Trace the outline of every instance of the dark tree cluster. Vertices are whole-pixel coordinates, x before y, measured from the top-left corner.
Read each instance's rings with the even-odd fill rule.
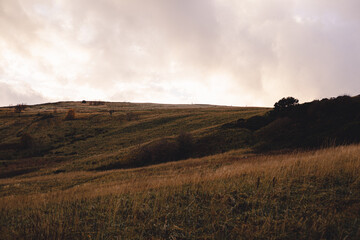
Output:
[[[344,144],[360,142],[360,97],[340,96],[336,98],[317,100],[308,103],[300,104],[295,100],[291,98],[283,99],[278,102],[268,116],[270,120],[269,124],[256,133],[258,139],[262,142],[259,146],[268,149],[295,148],[299,147],[304,148],[314,148],[331,144]]]
[[[259,150],[269,150],[289,148],[314,148],[330,144],[344,144],[360,142],[360,96],[352,97],[344,95],[334,98],[318,100],[311,102],[300,104],[298,100],[292,97],[283,98],[274,104],[274,109],[263,116],[256,116],[246,119],[239,119],[237,122],[225,124],[223,128],[244,128],[252,131],[255,141],[255,148]]]
[[[290,109],[299,104],[299,100],[292,97],[285,97],[287,98],[283,98],[274,104],[274,111],[277,112],[281,112],[286,111]]]

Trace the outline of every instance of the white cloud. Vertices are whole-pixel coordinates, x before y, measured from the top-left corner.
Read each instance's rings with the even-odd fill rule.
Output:
[[[22,103],[27,104],[34,104],[43,103],[46,99],[38,93],[33,90],[30,86],[21,84],[17,84],[16,86],[12,86],[6,83],[2,82],[0,82],[0,102],[3,103],[7,103],[2,105],[5,105],[3,106],[10,105],[14,105]]]
[[[107,0],[49,1],[0,1],[0,27],[2,31],[0,38],[0,81],[13,87],[11,93],[18,96],[13,99],[9,94],[1,98],[0,105],[6,105],[23,96],[18,94],[16,85],[25,83],[47,100],[63,100],[100,99],[118,101],[189,103],[206,103],[236,105],[263,105],[270,106],[281,97],[290,95],[306,101],[318,98],[343,94],[359,94],[360,84],[358,78],[360,71],[360,34],[357,30],[360,26],[360,2],[353,0],[338,1],[334,0],[276,0],[272,1],[256,0],[233,1],[215,0],[179,0],[123,1]]]

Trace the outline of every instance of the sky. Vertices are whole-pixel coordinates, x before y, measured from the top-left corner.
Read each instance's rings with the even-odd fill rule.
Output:
[[[346,94],[351,95],[360,95],[360,1],[354,0],[158,0],[0,0],[0,107],[22,103],[31,104],[70,100],[93,100],[137,102],[231,105],[236,106],[271,106],[282,97],[293,96],[303,102]]]

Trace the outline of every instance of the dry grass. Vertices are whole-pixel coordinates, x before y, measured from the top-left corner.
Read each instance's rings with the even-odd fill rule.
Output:
[[[229,141],[212,142],[209,146],[216,147],[219,143],[226,150],[239,148],[240,138],[247,132],[224,130],[221,125],[235,120],[265,113],[269,109],[255,108],[239,108],[198,105],[162,105],[152,104],[106,103],[102,105],[92,105],[72,102],[30,106],[18,116],[9,108],[0,108],[0,177],[0,239],[360,239],[360,145],[337,147],[307,152],[295,152],[286,154],[260,155],[250,154],[249,149],[234,150],[221,154],[127,170],[93,171],[96,167],[123,161],[125,156],[139,146],[164,137],[171,138],[182,132],[190,132],[195,139],[217,139]],[[32,152],[5,149],[17,144],[25,132],[43,145],[35,145],[42,151]],[[76,110],[76,119],[72,121],[63,121],[69,108]],[[127,113],[135,114],[136,118],[127,119]],[[111,117],[108,109],[114,110]],[[12,173],[13,177],[3,178]]]
[[[89,103],[84,104],[77,102],[63,102],[58,103],[29,106],[19,116],[13,112],[11,108],[0,108],[0,171],[0,178],[26,172],[29,177],[41,174],[50,174],[58,169],[68,171],[76,171],[91,170],[114,163],[123,161],[127,155],[139,146],[160,138],[176,136],[182,132],[190,132],[197,139],[210,135],[219,130],[219,126],[227,122],[267,112],[267,108],[253,108],[225,107],[205,105],[168,105],[146,104],[116,103],[107,103],[97,106],[90,106]],[[33,149],[28,149],[17,151],[16,146],[20,141],[20,136],[25,133],[29,134],[34,140],[35,145]],[[64,121],[69,108],[76,112],[76,119],[72,121]],[[129,113],[138,117],[132,119],[126,119]],[[115,111],[110,117],[109,113],[110,109]],[[9,150],[9,146],[15,147]],[[26,164],[31,162],[36,164]]]
[[[301,152],[268,156],[246,155],[244,150],[231,151],[223,154],[135,169],[100,172],[75,172],[53,175],[6,179],[0,180],[1,191],[0,206],[0,239],[7,239],[155,239],[323,239],[360,239],[360,145],[352,145],[307,152]]]

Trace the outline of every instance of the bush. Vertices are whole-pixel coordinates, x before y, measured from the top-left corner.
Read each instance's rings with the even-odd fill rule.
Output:
[[[137,148],[135,159],[135,165],[138,166],[148,165],[158,163],[172,161],[176,160],[176,156],[175,158],[177,152],[176,145],[168,140],[164,138],[163,139],[153,142],[147,145],[143,146],[138,149]]]
[[[342,143],[346,143],[359,142],[360,140],[360,121],[356,121],[348,123],[338,130],[337,135],[337,140],[340,141],[341,145]]]
[[[193,143],[192,136],[188,133],[181,133],[175,140],[163,138],[159,140],[155,141],[143,146],[136,150],[134,154],[134,165],[139,166],[149,165],[152,164],[173,161],[180,160],[188,158],[192,155],[193,151]]]
[[[19,113],[19,116],[21,112],[26,109],[27,106],[24,104],[17,104],[14,108],[14,112],[17,113]]]
[[[75,118],[75,111],[72,109],[70,109],[70,111],[69,109],[65,118],[65,120],[74,120]]]
[[[238,127],[245,128],[251,130],[257,130],[265,126],[269,123],[269,121],[266,117],[262,116],[254,116],[250,118],[245,120],[246,119],[239,119],[237,122]]]

